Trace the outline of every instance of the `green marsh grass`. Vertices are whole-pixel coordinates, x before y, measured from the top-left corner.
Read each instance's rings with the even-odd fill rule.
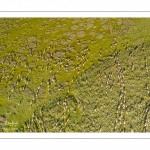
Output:
[[[149,28],[150,19],[140,18],[0,18],[0,82],[0,119],[3,123],[0,127],[0,132],[134,132],[150,132],[148,118],[149,106],[146,105],[150,95],[149,88],[149,63],[150,57]],[[15,124],[8,124],[8,122],[15,122]]]

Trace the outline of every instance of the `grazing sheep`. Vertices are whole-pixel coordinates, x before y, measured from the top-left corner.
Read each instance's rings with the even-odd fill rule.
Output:
[[[147,101],[147,106],[150,106],[150,100]]]

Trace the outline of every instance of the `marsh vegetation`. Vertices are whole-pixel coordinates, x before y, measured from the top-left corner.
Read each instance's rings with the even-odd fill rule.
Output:
[[[149,79],[150,75],[150,36],[149,29],[150,19],[134,18],[1,18],[0,21],[0,110],[0,131],[3,132],[150,132],[149,116],[150,102],[150,83]]]

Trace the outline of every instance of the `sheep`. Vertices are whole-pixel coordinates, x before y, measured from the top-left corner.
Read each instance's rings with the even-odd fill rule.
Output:
[[[150,106],[150,100],[147,101],[147,106]]]

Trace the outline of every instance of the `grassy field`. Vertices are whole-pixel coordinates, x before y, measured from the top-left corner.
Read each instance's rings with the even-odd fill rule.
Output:
[[[150,34],[149,30],[150,24],[150,19],[145,18],[0,18],[0,111],[0,132],[150,132],[149,116],[150,100],[150,83],[149,79],[150,75]]]

